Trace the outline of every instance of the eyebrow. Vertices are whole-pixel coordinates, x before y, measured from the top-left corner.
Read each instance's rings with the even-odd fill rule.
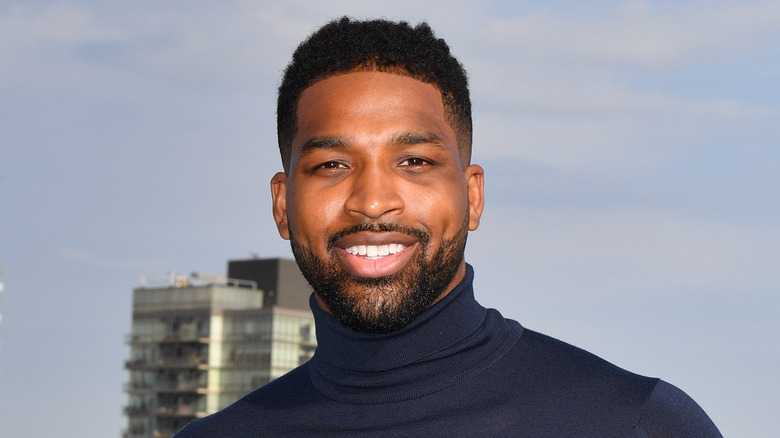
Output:
[[[301,155],[304,155],[318,149],[328,149],[338,147],[345,147],[350,145],[353,143],[349,138],[341,136],[317,136],[309,139],[301,145]]]
[[[393,135],[390,140],[390,144],[395,145],[406,145],[429,144],[444,147],[444,143],[439,136],[431,132],[404,132]]]
[[[396,146],[427,144],[439,147],[446,148],[443,140],[437,135],[431,132],[402,132],[391,135],[388,144]],[[301,156],[316,150],[343,147],[348,147],[356,143],[351,138],[344,136],[317,136],[309,139],[301,145]]]

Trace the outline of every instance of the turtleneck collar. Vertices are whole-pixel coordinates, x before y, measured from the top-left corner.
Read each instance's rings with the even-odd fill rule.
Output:
[[[475,301],[473,290],[473,268],[467,264],[465,277],[453,290],[406,326],[396,331],[378,334],[357,332],[339,323],[336,318],[319,307],[312,296],[310,303],[315,319],[318,347],[310,363],[310,375],[316,388],[326,396],[348,403],[376,403],[414,398],[434,392],[456,383],[488,366],[505,353],[519,337],[521,329],[507,324],[496,310],[488,311]]]

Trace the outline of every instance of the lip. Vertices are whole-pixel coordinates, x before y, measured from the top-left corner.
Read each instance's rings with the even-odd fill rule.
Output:
[[[411,246],[418,242],[417,238],[409,234],[395,231],[387,232],[362,231],[347,235],[334,242],[334,246],[339,248],[344,249],[357,245],[382,245],[394,243],[399,243],[405,246]]]
[[[357,232],[341,238],[334,243],[337,255],[348,272],[355,276],[363,278],[377,278],[391,275],[397,273],[407,265],[418,249],[419,243],[415,237],[405,233],[397,232]],[[370,258],[351,254],[345,249],[357,245],[388,245],[394,243],[404,245],[404,249],[396,253],[379,258]]]

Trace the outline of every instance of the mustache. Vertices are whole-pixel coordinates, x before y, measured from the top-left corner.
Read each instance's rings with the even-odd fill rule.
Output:
[[[399,232],[413,236],[424,245],[425,247],[430,239],[430,235],[424,230],[412,227],[389,222],[364,222],[346,228],[331,235],[327,243],[327,249],[331,250],[337,241],[348,235],[360,232]]]

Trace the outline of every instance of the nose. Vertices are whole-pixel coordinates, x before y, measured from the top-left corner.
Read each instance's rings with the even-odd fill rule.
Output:
[[[378,166],[373,166],[354,173],[350,194],[345,203],[345,209],[348,215],[376,219],[389,214],[400,213],[403,209],[403,200],[398,192],[393,172],[389,170],[383,170]]]

